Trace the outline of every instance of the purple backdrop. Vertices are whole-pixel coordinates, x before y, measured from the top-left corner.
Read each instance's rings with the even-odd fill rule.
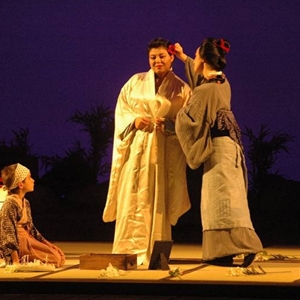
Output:
[[[182,1],[147,1],[61,0],[57,1],[45,0],[8,1],[2,0],[0,4],[0,77],[1,127],[0,139],[9,139],[13,136],[11,131],[20,127],[29,129],[33,152],[46,155],[63,154],[77,138],[87,143],[87,139],[76,124],[66,122],[76,109],[84,111],[96,106],[102,101],[113,109],[120,89],[133,73],[149,70],[146,48],[147,44],[151,39],[160,36],[182,44],[187,54],[194,56],[195,50],[202,39],[209,36],[227,38],[232,43],[232,49],[228,57],[228,66],[225,72],[232,85],[232,105],[242,129],[246,126],[257,132],[262,124],[268,124],[272,132],[282,131],[295,137],[295,143],[290,145],[290,154],[281,153],[276,167],[289,179],[300,181],[299,160],[300,153],[299,130],[299,94],[300,84],[297,72],[300,66],[299,60],[300,22],[300,0],[281,1],[277,0],[209,1],[192,0]],[[174,71],[184,78],[183,63],[175,61]]]

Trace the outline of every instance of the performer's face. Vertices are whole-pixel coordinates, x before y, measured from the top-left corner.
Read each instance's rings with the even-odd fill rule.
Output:
[[[172,66],[172,63],[174,59],[174,55],[170,55],[167,50],[163,47],[158,47],[160,48],[152,48],[149,53],[149,64],[152,70],[159,76],[163,76],[168,72],[169,72]]]
[[[20,187],[22,188],[24,192],[30,192],[34,190],[34,182],[35,182],[33,178],[31,177],[31,173],[29,173],[25,179],[24,182],[20,183],[21,185]]]
[[[197,48],[195,55],[194,64],[194,72],[200,74],[204,73],[203,72],[203,66],[204,62],[202,58],[200,56],[199,52],[200,48]]]

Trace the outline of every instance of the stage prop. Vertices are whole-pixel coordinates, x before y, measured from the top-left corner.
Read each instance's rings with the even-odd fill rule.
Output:
[[[79,260],[80,263],[79,266],[80,269],[95,270],[106,269],[108,266],[110,262],[112,266],[119,268],[117,269],[126,270],[132,270],[137,269],[137,254],[101,254],[92,253],[88,254],[80,255]]]
[[[148,269],[151,270],[155,270],[159,269],[164,270],[169,270],[170,268],[168,263],[173,243],[173,241],[165,240],[161,240],[163,241],[155,241],[153,249],[151,256],[149,265]]]

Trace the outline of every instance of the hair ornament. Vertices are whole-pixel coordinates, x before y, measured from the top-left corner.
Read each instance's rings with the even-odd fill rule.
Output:
[[[222,49],[223,50],[227,53],[230,51],[230,47],[229,43],[225,40],[224,39],[220,39],[215,41],[214,42],[215,46]]]
[[[167,50],[169,54],[170,54],[174,55],[175,53],[175,45],[171,45],[173,44],[169,45]]]

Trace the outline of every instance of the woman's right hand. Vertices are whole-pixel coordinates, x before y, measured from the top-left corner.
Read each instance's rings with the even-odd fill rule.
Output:
[[[139,117],[135,119],[135,128],[139,130],[143,130],[144,129],[151,124],[151,119],[143,117]]]
[[[184,62],[186,61],[187,57],[188,56],[184,53],[183,48],[179,43],[176,43],[174,44],[175,48],[175,54],[177,58]]]

